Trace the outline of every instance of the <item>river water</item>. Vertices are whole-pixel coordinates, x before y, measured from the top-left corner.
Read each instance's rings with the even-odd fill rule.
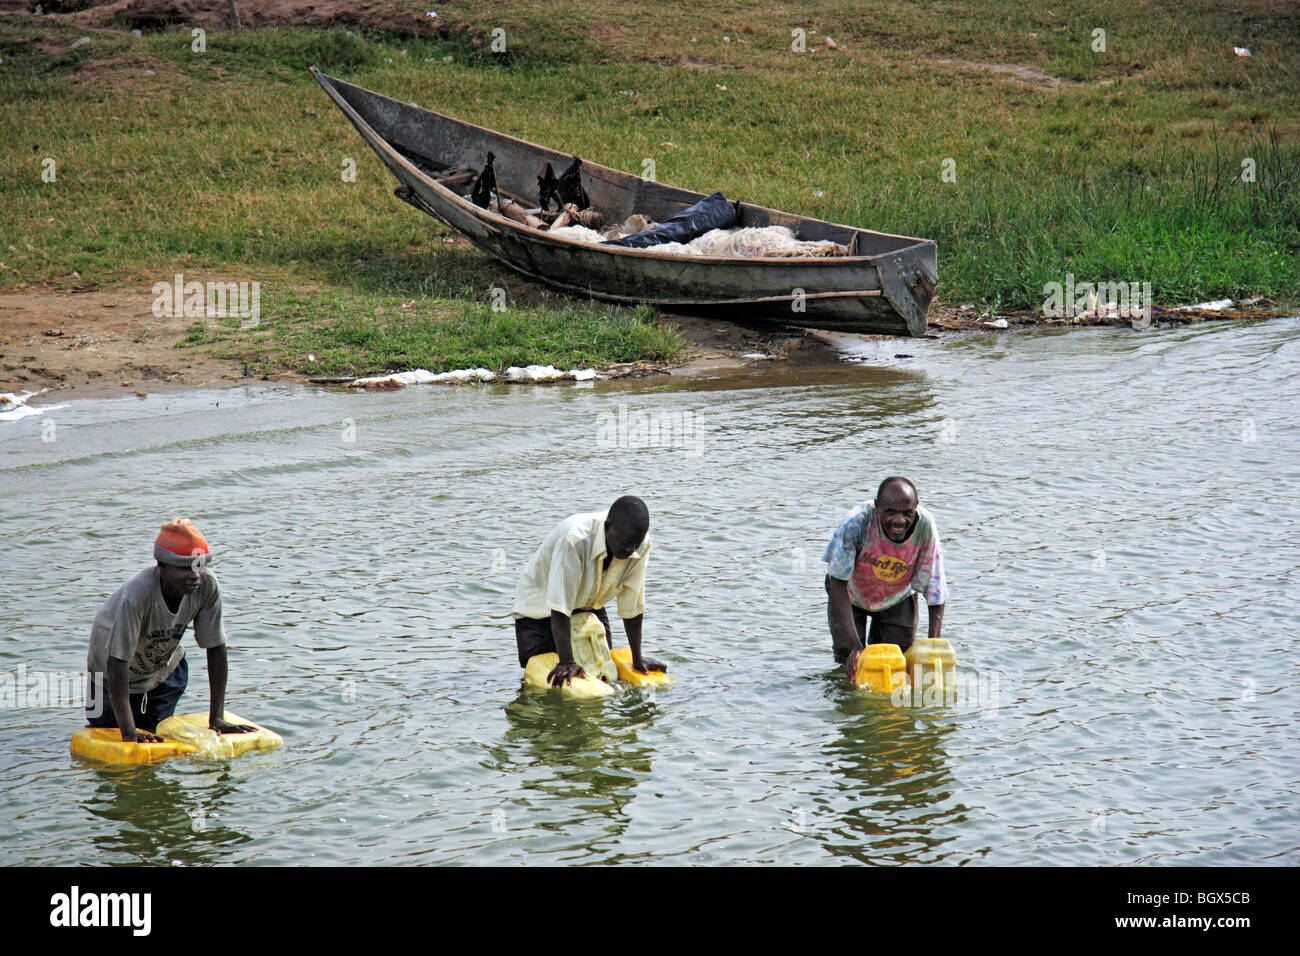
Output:
[[[263,387],[80,401],[0,427],[5,577],[0,593],[0,671],[10,682],[0,719],[0,864],[673,863],[1275,864],[1300,862],[1296,604],[1300,594],[1299,319],[1143,331],[1102,329],[866,342],[838,366],[803,363],[594,385],[423,387],[370,395],[304,387]],[[284,749],[232,760],[114,769],[71,757],[67,739],[82,723],[76,706],[50,706],[32,686],[41,675],[83,669],[90,621],[102,600],[149,559],[157,525],[176,514],[192,515],[217,552],[231,652],[230,709],[282,733]],[[522,691],[508,614],[515,578],[553,523],[626,493],[642,495],[653,514],[645,644],[678,681],[654,694],[626,688],[607,702],[573,702]],[[832,664],[820,556],[835,523],[890,473],[910,475],[939,524],[951,593],[944,625],[965,675],[955,704],[871,698],[849,687]],[[181,710],[207,710],[206,663],[190,639],[191,685]]]

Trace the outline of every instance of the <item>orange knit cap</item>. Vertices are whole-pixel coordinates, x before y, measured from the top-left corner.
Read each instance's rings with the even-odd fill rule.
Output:
[[[197,559],[200,567],[211,560],[211,553],[206,540],[189,519],[179,517],[161,526],[161,530],[155,541],[154,555],[157,560],[169,565],[186,566],[194,566]]]

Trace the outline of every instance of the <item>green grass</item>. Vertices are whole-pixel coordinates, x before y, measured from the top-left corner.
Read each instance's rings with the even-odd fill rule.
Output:
[[[832,220],[939,241],[941,301],[998,308],[1037,307],[1044,284],[1072,273],[1082,281],[1149,281],[1162,305],[1252,293],[1291,303],[1300,297],[1300,14],[1291,2],[1258,0],[1221,13],[1215,3],[1065,2],[1036,7],[1000,2],[820,2],[791,9],[604,2],[559,17],[542,2],[438,4],[448,36],[430,40],[334,27],[208,32],[206,53],[191,52],[189,32],[161,32],[139,39],[103,31],[74,51],[39,52],[36,39],[68,43],[87,31],[46,18],[0,17],[0,286],[146,286],[180,271],[194,278],[239,277],[263,283],[263,326],[254,332],[213,327],[195,339],[261,364],[325,373],[539,361],[569,366],[679,354],[672,332],[644,313],[538,291],[484,254],[445,242],[449,230],[392,197],[393,180],[306,73],[310,63],[376,90],[619,168],[638,171],[649,157],[663,181]],[[1037,70],[1024,81],[971,64],[1019,65]],[[486,310],[490,288],[509,290],[507,313]],[[489,53],[490,32],[506,29],[507,55]],[[808,53],[790,52],[795,27],[808,31]],[[56,161],[57,183],[40,181],[43,158]],[[1096,28],[1107,31],[1107,53],[1090,49]],[[340,177],[345,157],[357,161],[357,182]],[[1246,159],[1254,161],[1255,182],[1241,181]],[[1250,46],[1252,58],[1233,57],[1232,44]],[[940,179],[949,158],[957,181]]]
[[[650,307],[621,310],[559,302],[531,309],[513,308],[495,312],[488,304],[447,303],[443,305],[348,292],[286,291],[264,298],[261,308],[276,318],[255,330],[244,330],[238,317],[195,323],[178,347],[211,345],[216,355],[244,361],[249,373],[289,368],[317,376],[358,376],[379,370],[485,368],[497,371],[530,364],[555,364],[564,369],[643,361],[670,361],[679,357],[684,347],[671,328],[657,321]]]

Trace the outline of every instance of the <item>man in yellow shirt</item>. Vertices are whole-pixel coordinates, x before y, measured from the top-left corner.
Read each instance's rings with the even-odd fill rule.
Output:
[[[631,652],[633,668],[643,674],[651,670],[667,671],[663,663],[641,656],[645,572],[650,548],[648,508],[640,498],[623,495],[607,511],[575,514],[556,525],[530,560],[517,585],[513,609],[520,666],[525,666],[531,656],[556,652],[560,661],[547,677],[556,688],[586,674],[573,658],[570,642],[571,615],[579,611],[591,611],[603,624],[612,649],[612,633],[604,606],[615,597]]]

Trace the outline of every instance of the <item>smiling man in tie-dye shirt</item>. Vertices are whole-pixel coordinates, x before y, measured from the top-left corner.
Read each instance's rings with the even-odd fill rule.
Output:
[[[924,595],[928,606],[928,637],[939,638],[947,595],[941,547],[933,518],[920,504],[915,487],[907,478],[894,476],[883,480],[873,503],[857,506],[840,522],[822,558],[827,564],[828,619],[835,658],[852,678],[858,656],[866,643],[895,643],[905,652],[913,642],[919,617],[917,594]]]

